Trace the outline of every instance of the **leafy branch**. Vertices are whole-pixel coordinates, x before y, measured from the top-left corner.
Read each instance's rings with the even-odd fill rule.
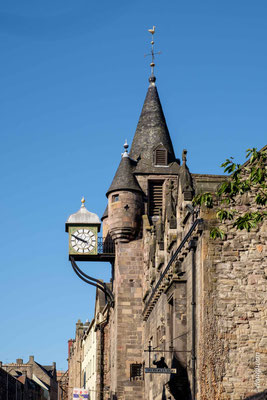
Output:
[[[247,212],[236,217],[237,211],[229,208],[235,205],[237,197],[249,192],[251,200],[258,208],[266,206],[267,202],[267,195],[266,180],[267,172],[266,168],[267,160],[267,149],[258,152],[256,148],[247,149],[246,155],[247,161],[244,166],[235,163],[232,157],[226,160],[221,166],[224,170],[224,172],[230,174],[225,181],[221,183],[216,193],[205,192],[194,197],[193,202],[193,206],[204,206],[210,209],[214,208],[215,204],[219,206],[216,213],[217,220],[222,223],[226,221],[233,221],[233,227],[239,230],[245,229],[249,232],[267,217],[267,212],[259,210],[255,212]],[[219,238],[224,239],[225,233],[220,229],[216,227],[211,229],[210,233],[210,237],[214,239]],[[228,208],[221,207],[225,204]]]

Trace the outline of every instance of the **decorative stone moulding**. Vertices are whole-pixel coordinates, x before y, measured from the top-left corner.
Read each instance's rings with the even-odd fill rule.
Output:
[[[164,256],[159,256],[158,259],[157,266],[157,270],[159,270],[163,267],[165,259],[164,260]]]
[[[116,242],[127,243],[134,238],[135,230],[134,228],[126,227],[122,227],[118,228],[115,228],[110,230],[109,232],[112,239],[112,240]]]
[[[189,253],[190,250],[189,245],[189,240],[198,240],[202,233],[203,229],[203,223],[202,219],[198,219],[193,225],[185,236],[182,242],[178,245],[177,252],[179,249],[179,253],[175,255],[175,259],[171,259],[166,267],[167,270],[163,271],[160,275],[158,281],[154,283],[154,286],[150,295],[145,298],[144,302],[143,319],[145,322],[148,318],[162,292],[166,293],[174,282],[180,282],[184,281],[184,276],[185,274],[184,267],[182,264],[183,261]]]
[[[177,223],[176,218],[171,218],[170,221],[170,229],[177,229]]]
[[[168,250],[169,252],[172,247],[177,241],[177,233],[170,233],[168,236],[167,240],[168,244]]]
[[[164,241],[160,241],[159,243],[158,241],[159,250],[163,251],[164,249]]]

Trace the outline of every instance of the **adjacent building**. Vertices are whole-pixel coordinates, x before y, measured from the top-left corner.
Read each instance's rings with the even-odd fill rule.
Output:
[[[69,378],[68,383],[68,399],[73,400],[73,388],[83,388],[88,390],[90,400],[98,400],[100,392],[103,392],[104,372],[104,344],[107,340],[103,332],[103,327],[107,324],[108,308],[107,300],[105,294],[99,289],[96,290],[95,307],[94,319],[89,323],[88,320],[84,325],[79,319],[76,325],[76,334],[74,339],[69,340],[68,374]]]
[[[79,319],[76,324],[75,339],[70,339],[68,342],[68,379],[69,377],[68,386],[68,398],[71,399],[73,398],[73,388],[82,388],[84,384],[84,380],[82,372],[83,350],[82,344],[83,342],[83,336],[89,325],[89,322],[86,322],[84,325]]]
[[[58,388],[56,372],[56,364],[54,361],[52,365],[44,366],[34,360],[34,356],[30,356],[28,363],[23,363],[23,359],[17,359],[15,363],[1,364],[1,380],[0,399],[25,400],[29,399],[36,400],[41,400],[45,399],[52,400],[58,400]]]
[[[58,400],[68,400],[68,381],[69,383],[68,369],[67,371],[57,370],[57,374],[58,392]]]

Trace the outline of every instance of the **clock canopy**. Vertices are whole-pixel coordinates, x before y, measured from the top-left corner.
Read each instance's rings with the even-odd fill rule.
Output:
[[[75,213],[71,215],[70,215],[66,222],[66,232],[68,232],[68,227],[71,226],[96,226],[99,233],[101,224],[99,217],[98,218],[97,214],[91,212],[87,210],[84,204],[86,199],[82,198],[81,203],[81,208]]]

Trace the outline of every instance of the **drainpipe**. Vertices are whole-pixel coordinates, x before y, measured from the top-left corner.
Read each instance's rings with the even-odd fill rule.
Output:
[[[196,253],[197,241],[195,240],[191,240],[190,243],[190,248],[192,256],[192,275],[191,298],[192,314],[191,319],[192,319],[191,323],[192,323],[191,327],[192,333],[192,349],[191,353],[192,369],[192,400],[196,400]]]

